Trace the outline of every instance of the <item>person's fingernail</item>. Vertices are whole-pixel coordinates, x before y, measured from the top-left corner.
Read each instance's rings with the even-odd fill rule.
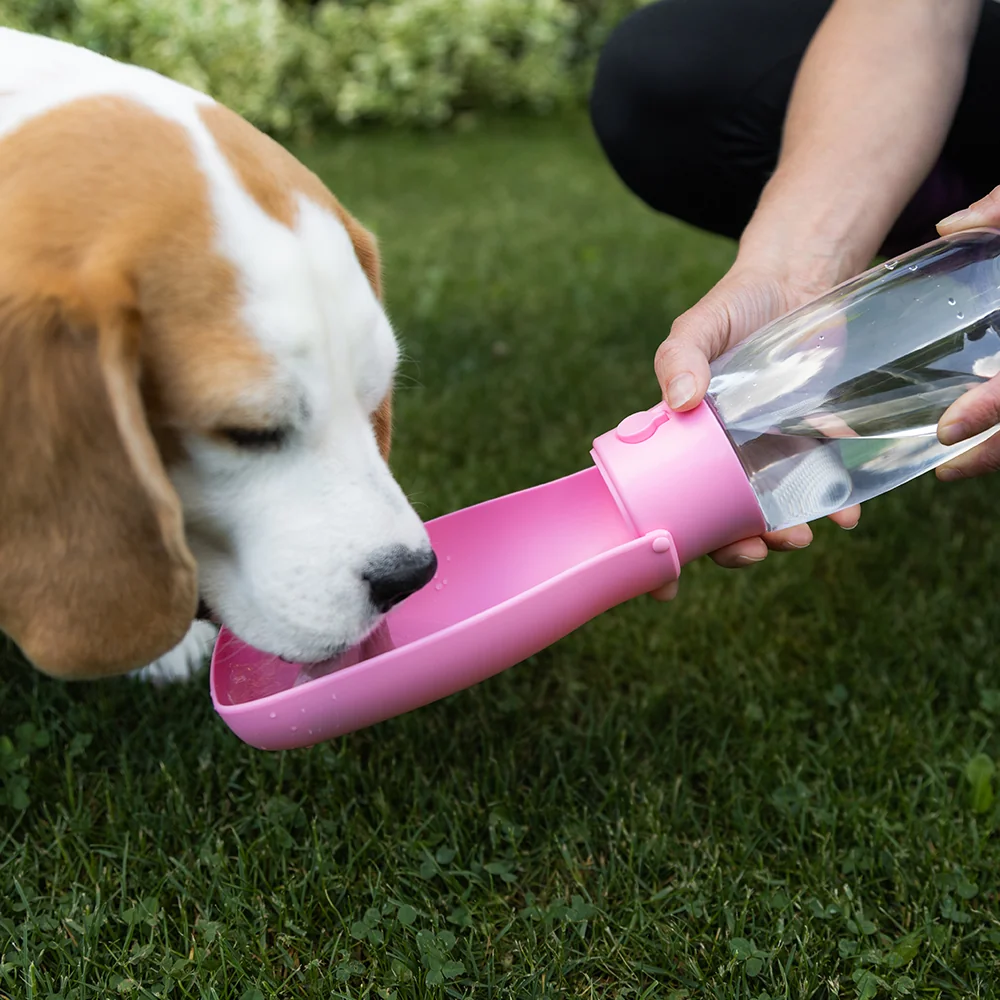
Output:
[[[760,555],[752,555],[742,554],[737,557],[736,562],[740,565],[750,565],[761,561],[766,558],[766,554]]]
[[[956,420],[940,424],[938,431],[938,437],[940,442],[945,446],[952,445],[964,440],[969,436],[969,429],[966,423],[960,420]]]
[[[695,393],[696,385],[694,377],[691,373],[685,372],[674,377],[670,382],[667,388],[667,402],[672,409],[678,409],[690,400]]]
[[[813,535],[811,530],[807,527],[801,527],[792,531],[788,537],[783,540],[783,547],[794,549],[801,549],[807,547],[813,541]]]
[[[937,223],[937,228],[948,227],[962,223],[967,218],[971,215],[971,210],[967,208],[956,212],[948,216]]]
[[[963,477],[961,470],[955,467],[943,466],[937,470],[937,476],[941,481],[950,482],[957,480]]]

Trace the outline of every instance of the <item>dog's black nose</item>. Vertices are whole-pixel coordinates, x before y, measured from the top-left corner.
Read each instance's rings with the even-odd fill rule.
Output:
[[[401,547],[384,553],[372,562],[363,576],[369,587],[372,602],[380,613],[385,613],[431,581],[437,569],[437,558],[432,549],[408,550]]]

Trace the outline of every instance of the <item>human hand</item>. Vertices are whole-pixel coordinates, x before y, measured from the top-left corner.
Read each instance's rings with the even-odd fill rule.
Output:
[[[790,277],[776,267],[744,264],[739,260],[711,291],[673,323],[669,336],[660,346],[655,357],[655,368],[664,398],[671,408],[680,411],[689,410],[702,401],[710,380],[710,362],[776,317],[788,312],[825,291],[835,280]],[[785,551],[804,548],[812,541],[812,532],[808,524],[738,541],[710,554],[719,565],[729,568],[743,567],[763,560],[770,550]],[[841,527],[854,528],[860,516],[860,506],[853,506],[830,516]],[[677,583],[671,583],[653,593],[657,599],[668,600],[677,594]]]
[[[973,0],[872,3],[861,0],[839,0],[831,5],[799,65],[783,124],[779,158],[742,236],[736,265],[704,299],[678,319],[657,357],[656,368],[666,398],[686,410],[700,402],[709,381],[709,362],[766,323],[864,269],[940,155],[962,93],[983,4]],[[769,548],[801,547],[812,539],[808,526],[741,542],[713,554],[722,565],[742,565],[765,558]],[[832,518],[846,528],[856,523],[860,510],[852,507]],[[881,96],[876,102],[866,97],[877,89]]]
[[[1000,376],[995,376],[987,382],[967,392],[948,408],[938,423],[938,438],[943,445],[950,445],[960,443],[1000,423]],[[986,441],[937,469],[937,477],[944,482],[973,477],[1000,470],[1000,436],[994,435]],[[969,207],[939,222],[937,228],[942,236],[973,228],[984,227],[1000,228],[1000,186]]]

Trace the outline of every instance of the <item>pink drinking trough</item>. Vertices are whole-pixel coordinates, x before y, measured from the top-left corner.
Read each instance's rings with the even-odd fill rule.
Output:
[[[593,466],[574,475],[449,514],[426,525],[439,562],[434,581],[391,611],[379,631],[362,646],[323,665],[292,664],[250,647],[224,628],[213,653],[211,692],[218,714],[241,739],[260,749],[274,750],[314,745],[425,705],[481,681],[521,661],[609,609],[678,578],[682,565],[727,543],[763,532],[765,520],[738,458],[710,407],[704,403],[688,413],[673,413],[663,404],[630,416],[594,442]]]

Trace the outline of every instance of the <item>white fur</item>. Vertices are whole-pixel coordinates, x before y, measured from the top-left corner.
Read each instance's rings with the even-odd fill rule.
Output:
[[[391,385],[397,358],[397,343],[388,320],[364,274],[343,224],[329,211],[302,196],[293,230],[271,219],[244,190],[196,112],[211,98],[153,73],[54,41],[0,28],[0,136],[46,110],[72,99],[103,94],[125,96],[184,126],[209,185],[219,251],[237,269],[243,291],[242,318],[246,330],[276,362],[278,373],[261,402],[269,407],[307,414],[286,446],[277,452],[244,453],[208,438],[191,436],[187,443],[191,461],[170,473],[184,508],[189,543],[198,562],[201,592],[215,613],[244,640],[291,660],[317,661],[361,641],[379,622],[362,576],[368,563],[391,545],[420,550],[430,546],[424,528],[378,453],[370,416]],[[160,679],[189,673],[206,633],[199,629],[143,675]]]

